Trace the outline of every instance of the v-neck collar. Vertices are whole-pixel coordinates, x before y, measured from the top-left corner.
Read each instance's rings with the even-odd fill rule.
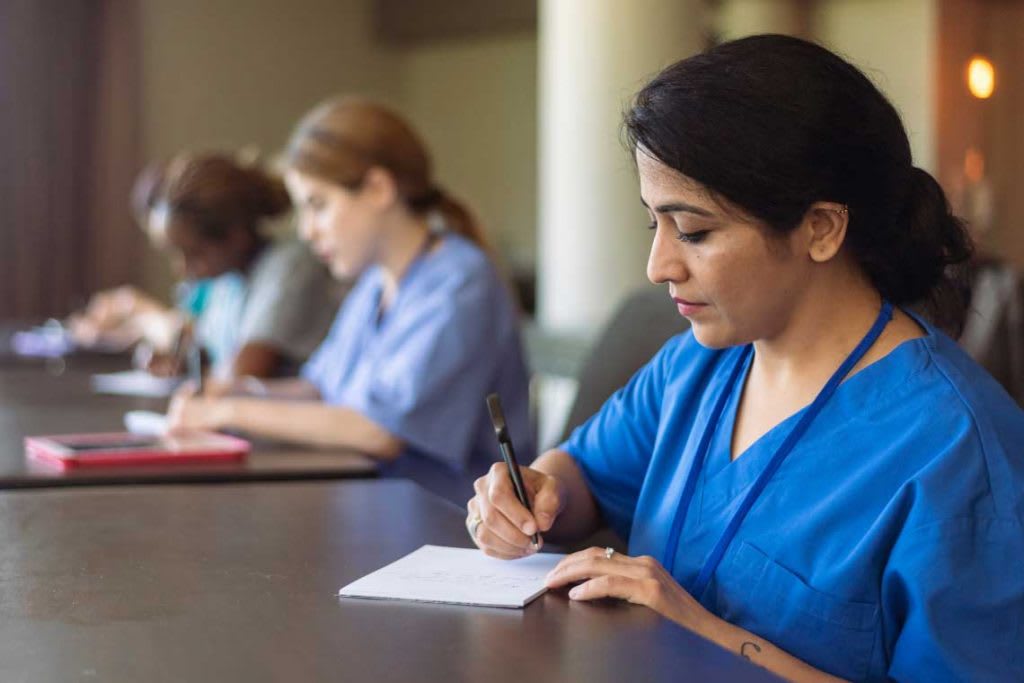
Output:
[[[773,452],[809,407],[805,406],[782,420],[747,447],[736,459],[732,459],[732,441],[738,414],[739,402],[753,362],[751,354],[726,406],[724,417],[712,441],[702,479],[701,508],[723,497],[731,499],[747,488],[756,478]],[[856,398],[868,391],[870,395],[891,394],[890,387],[902,385],[927,362],[928,348],[935,344],[936,330],[917,316],[909,313],[925,331],[925,336],[901,342],[886,355],[845,380],[838,387],[826,411],[859,409],[864,402]],[[903,369],[879,387],[878,378],[902,367]],[[781,469],[775,476],[776,481],[786,475]]]

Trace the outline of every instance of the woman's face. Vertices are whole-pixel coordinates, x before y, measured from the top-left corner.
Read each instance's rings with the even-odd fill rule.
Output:
[[[246,248],[243,228],[229,230],[223,241],[203,237],[198,228],[185,216],[177,215],[165,206],[159,206],[151,212],[147,227],[147,233],[154,244],[158,244],[169,252],[174,273],[179,279],[194,280],[213,278],[238,268],[244,265]]]
[[[649,210],[654,237],[647,268],[648,279],[657,284],[666,282],[681,314],[690,320],[697,341],[709,348],[722,348],[773,337],[785,328],[798,296],[805,290],[813,262],[800,247],[797,231],[785,236],[770,235],[767,228],[740,210],[712,197],[706,189],[638,148],[636,155],[642,201]]]
[[[294,203],[299,209],[299,234],[339,279],[350,279],[359,275],[365,268],[378,259],[383,239],[381,224],[382,205],[376,192],[365,183],[358,190],[350,190],[339,185],[290,168],[285,175],[285,182]]]

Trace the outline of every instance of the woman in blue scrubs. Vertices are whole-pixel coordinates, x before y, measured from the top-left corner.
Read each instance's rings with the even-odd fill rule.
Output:
[[[528,380],[520,342],[517,309],[488,252],[480,228],[465,209],[433,184],[428,153],[418,136],[399,116],[376,103],[347,97],[322,104],[300,122],[286,151],[286,183],[300,214],[300,233],[340,279],[358,278],[340,310],[326,340],[303,368],[300,380],[238,383],[236,395],[221,398],[181,396],[170,409],[176,428],[235,429],[252,435],[314,445],[358,450],[386,462],[385,474],[408,476],[461,503],[471,494],[471,482],[494,461],[497,447],[484,400],[490,392],[501,392],[516,439],[530,444],[532,437],[528,415]]]
[[[783,36],[760,36],[731,42],[669,67],[642,89],[625,119],[654,236],[647,270],[692,324],[692,331],[673,339],[567,441],[524,469],[534,514],[519,505],[500,466],[478,481],[466,523],[477,544],[493,557],[512,558],[535,552],[528,535],[539,530],[550,542],[577,542],[605,523],[629,540],[628,555],[597,547],[568,556],[548,577],[549,587],[571,586],[571,599],[619,598],[643,605],[791,680],[1024,681],[1024,412],[939,328],[955,329],[964,316],[952,270],[970,256],[969,240],[933,177],[912,165],[908,139],[895,109],[860,71],[820,46]],[[927,319],[909,311],[911,303],[931,313]]]

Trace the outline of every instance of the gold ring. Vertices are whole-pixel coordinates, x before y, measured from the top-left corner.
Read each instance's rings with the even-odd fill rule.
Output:
[[[483,520],[482,519],[479,514],[475,514],[467,520],[467,529],[471,537],[475,542],[476,538],[476,533]]]

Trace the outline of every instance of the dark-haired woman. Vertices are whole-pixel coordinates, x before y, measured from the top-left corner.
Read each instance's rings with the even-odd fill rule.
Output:
[[[150,217],[150,234],[167,246],[179,276],[190,282],[207,281],[203,311],[196,321],[196,337],[210,358],[215,378],[228,385],[234,378],[293,375],[324,338],[339,300],[339,290],[327,271],[304,245],[293,239],[275,239],[268,233],[267,222],[286,214],[292,204],[282,181],[254,166],[242,164],[227,156],[213,155],[180,155],[167,165]]]
[[[89,345],[113,338],[132,340],[141,338],[155,351],[148,367],[157,374],[172,374],[184,368],[168,353],[186,324],[210,359],[214,381],[209,384],[222,390],[244,377],[264,378],[293,374],[324,338],[343,291],[308,248],[295,239],[274,237],[273,222],[287,217],[292,205],[282,180],[258,167],[221,154],[182,154],[165,163],[151,164],[139,177],[133,191],[133,212],[152,245],[168,254],[178,279],[178,310],[168,308],[129,286],[96,295],[86,310],[72,319],[72,329],[81,344]]]
[[[652,282],[663,283],[693,330],[674,339],[570,439],[523,470],[533,498],[533,515],[520,506],[499,467],[477,482],[467,521],[471,536],[489,554],[510,559],[532,552],[529,534],[538,529],[554,542],[581,539],[604,522],[629,540],[629,554],[594,548],[568,556],[549,576],[550,587],[576,584],[568,595],[581,601],[613,596],[643,605],[792,680],[1023,680],[1024,671],[1024,412],[935,325],[904,308],[927,299],[936,319],[955,327],[963,316],[946,273],[971,252],[963,227],[948,211],[942,191],[928,173],[913,167],[906,135],[895,109],[857,69],[825,49],[791,37],[760,36],[731,42],[669,67],[642,89],[626,119],[654,239],[647,271]]]

